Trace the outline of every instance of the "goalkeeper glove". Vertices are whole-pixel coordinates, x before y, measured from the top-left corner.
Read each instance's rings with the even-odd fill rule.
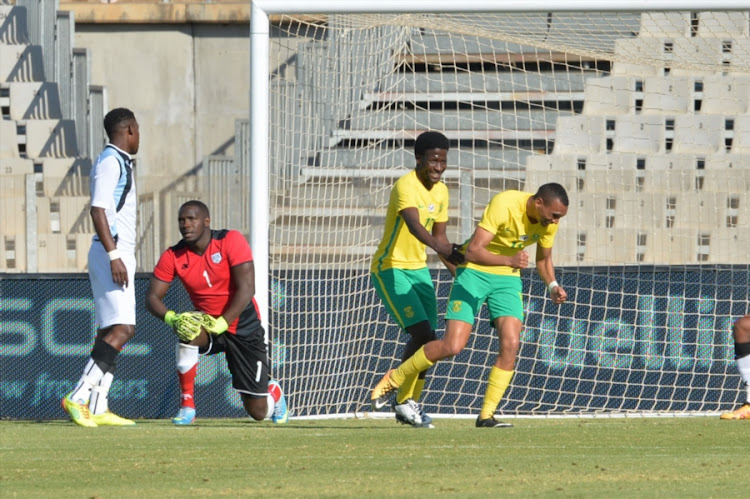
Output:
[[[202,319],[203,326],[206,331],[210,333],[217,334],[223,333],[227,330],[229,326],[226,320],[221,316],[215,318],[208,314],[203,314]]]
[[[171,327],[174,327],[174,324],[177,318],[177,314],[174,311],[170,310],[165,313],[165,314],[163,319],[166,324]]]
[[[185,312],[177,315],[173,320],[173,324],[172,326],[179,339],[184,342],[189,342],[198,337],[203,326],[202,318],[203,314],[200,312]]]

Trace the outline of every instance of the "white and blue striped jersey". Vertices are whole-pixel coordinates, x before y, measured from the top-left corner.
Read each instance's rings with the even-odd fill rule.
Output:
[[[130,252],[134,252],[136,241],[137,200],[135,180],[133,176],[132,165],[132,157],[124,151],[111,144],[107,144],[103,151],[98,157],[91,170],[90,176],[91,206],[104,209],[112,236],[116,237],[118,250]],[[94,236],[94,240],[98,240],[98,236]]]

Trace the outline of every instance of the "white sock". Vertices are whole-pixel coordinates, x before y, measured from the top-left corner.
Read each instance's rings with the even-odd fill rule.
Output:
[[[747,395],[746,393],[747,398],[746,401],[750,404],[750,355],[748,355],[743,357],[736,360],[738,368],[740,375],[744,382]]]
[[[83,374],[71,394],[71,399],[75,402],[81,404],[88,403],[90,399],[92,390],[101,380],[105,374],[98,366],[94,360],[90,358],[84,369]]]
[[[268,419],[273,415],[275,408],[275,402],[273,398],[270,393],[268,394],[267,395],[267,412],[265,418]]]
[[[199,347],[197,346],[180,343],[178,342],[176,352],[176,362],[178,371],[183,374],[188,371],[199,362]]]
[[[108,411],[108,393],[111,387],[113,380],[113,372],[109,372],[104,374],[98,385],[96,385],[92,390],[89,405],[90,412],[94,415],[102,414]]]

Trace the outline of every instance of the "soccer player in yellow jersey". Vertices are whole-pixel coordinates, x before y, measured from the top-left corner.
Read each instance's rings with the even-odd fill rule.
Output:
[[[392,189],[385,221],[384,236],[373,258],[371,266],[371,281],[388,312],[398,325],[410,335],[401,360],[408,359],[421,347],[434,339],[437,325],[437,305],[433,282],[426,264],[426,246],[432,248],[453,274],[456,264],[463,262],[463,254],[446,237],[446,227],[448,216],[449,192],[441,177],[447,166],[449,140],[440,132],[428,131],[419,135],[414,146],[416,168],[396,181]],[[395,400],[394,409],[397,421],[417,427],[433,428],[432,421],[418,403],[425,381],[426,368],[411,373],[403,379]],[[387,402],[385,397],[373,406],[380,410]]]
[[[470,336],[475,318],[483,303],[487,303],[489,314],[500,338],[500,352],[491,370],[482,408],[476,422],[477,427],[509,427],[513,425],[496,420],[493,415],[511,380],[520,343],[520,334],[523,324],[522,284],[519,270],[528,267],[529,257],[524,248],[536,243],[536,270],[548,287],[551,299],[557,304],[565,302],[568,295],[556,280],[552,257],[552,248],[559,220],[567,214],[569,201],[565,189],[557,183],[549,183],[541,186],[535,194],[512,190],[495,195],[486,208],[482,219],[466,247],[466,263],[457,269],[446,312],[446,330],[444,339],[429,342],[398,367],[385,375],[372,392],[371,402],[374,406],[416,372],[422,372],[440,360],[457,355],[465,346]]]
[[[750,315],[745,315],[736,321],[733,326],[733,331],[736,362],[743,386],[746,392],[746,398],[744,404],[735,410],[723,414],[719,417],[724,420],[750,420]]]

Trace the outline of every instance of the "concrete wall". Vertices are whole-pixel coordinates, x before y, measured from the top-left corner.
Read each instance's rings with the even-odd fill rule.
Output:
[[[90,49],[92,82],[106,87],[108,108],[127,107],[134,111],[141,126],[141,148],[138,154],[138,172],[139,188],[142,193],[158,189],[199,166],[207,154],[233,154],[234,120],[248,117],[249,99],[249,26],[245,24],[76,24],[75,46]]]

